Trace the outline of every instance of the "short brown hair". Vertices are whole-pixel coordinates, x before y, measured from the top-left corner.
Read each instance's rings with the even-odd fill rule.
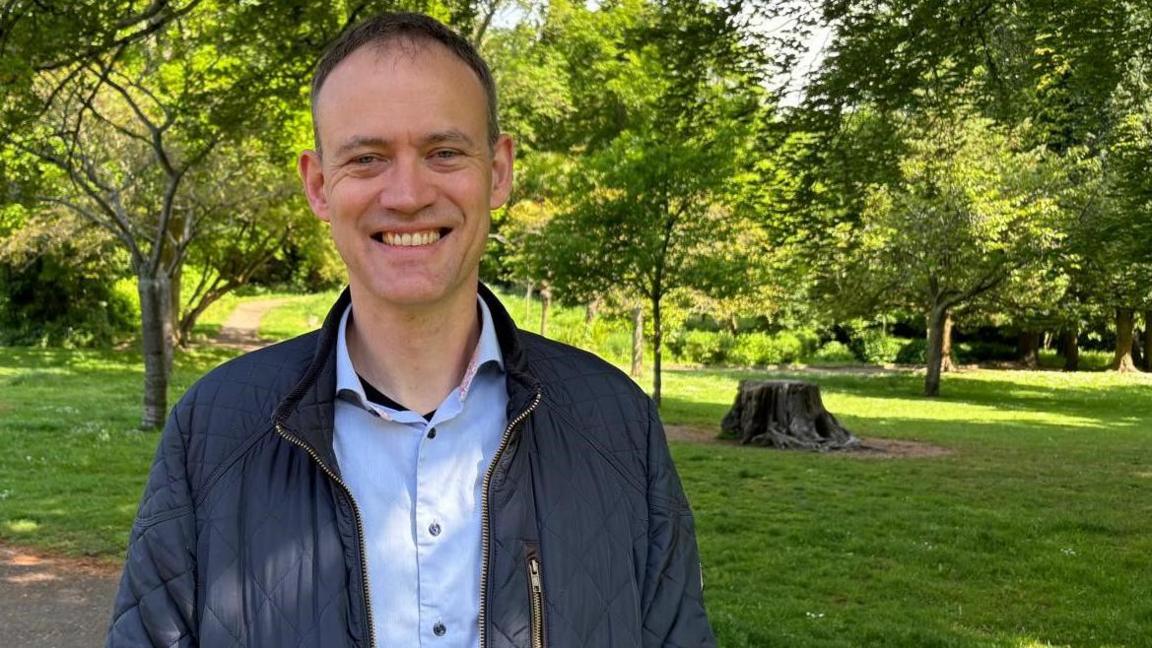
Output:
[[[316,106],[319,93],[326,80],[336,66],[353,53],[366,46],[381,48],[396,42],[421,43],[438,43],[463,62],[475,73],[485,92],[487,100],[487,123],[489,144],[494,145],[499,135],[496,88],[489,67],[470,42],[442,23],[426,15],[406,12],[388,12],[368,19],[347,30],[330,43],[318,62],[312,80],[310,98],[316,146],[320,148],[319,132],[316,123]]]

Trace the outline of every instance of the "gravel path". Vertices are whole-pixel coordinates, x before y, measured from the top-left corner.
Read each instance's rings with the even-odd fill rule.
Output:
[[[118,569],[109,565],[85,560],[48,557],[0,544],[0,646],[7,648],[90,648],[102,646],[118,581]]]
[[[46,556],[27,549],[0,544],[0,648],[96,648],[103,646],[119,578],[119,566],[99,561]],[[225,322],[214,344],[245,350],[252,350],[268,344],[257,336],[260,320],[270,310],[286,301],[282,298],[241,303]]]
[[[222,325],[219,333],[213,343],[218,346],[222,346],[250,351],[266,346],[268,342],[261,339],[258,333],[260,321],[267,312],[276,307],[291,300],[286,298],[275,298],[262,300],[243,302],[239,304]]]

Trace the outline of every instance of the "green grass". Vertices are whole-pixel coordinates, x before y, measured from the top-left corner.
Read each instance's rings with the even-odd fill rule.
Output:
[[[322,324],[324,318],[339,294],[338,290],[314,295],[292,296],[288,302],[271,310],[262,318],[259,329],[260,337],[271,340],[283,340],[317,328]]]
[[[786,372],[820,383],[827,407],[858,435],[915,440],[949,448],[947,456],[891,459],[781,452],[723,444],[672,443],[672,449],[695,511],[711,616],[721,647],[982,646],[1152,646],[1152,569],[1152,376],[979,370],[946,375],[941,398],[920,398],[921,376],[907,372]],[[62,552],[118,558],[123,548],[157,437],[138,431],[140,357],[124,353],[0,348],[0,540]],[[665,422],[716,429],[742,378],[769,375],[750,371],[674,369],[665,373]],[[261,332],[283,338],[319,323],[334,295],[294,299],[265,318]],[[173,396],[229,354],[199,349],[178,357]],[[554,331],[571,331],[582,322],[582,312],[564,310],[553,318]]]
[[[138,352],[10,348],[0,348],[0,541],[23,544],[74,555],[121,557],[159,434],[138,430],[141,407],[142,361]],[[178,355],[169,398],[175,399],[201,375],[231,353],[206,348]]]
[[[1152,431],[1152,379],[1106,374],[975,371],[946,377],[944,397],[932,401],[918,397],[919,375],[803,375],[821,385],[826,405],[851,429],[862,436],[913,439],[950,448],[953,454],[937,458],[867,459],[851,456],[783,453],[732,446],[674,445],[674,452],[696,512],[710,605],[721,646],[1147,646],[1152,632],[1152,597],[1146,584],[1152,549],[1152,469],[1147,460]],[[713,426],[726,410],[744,372],[673,371],[667,377],[666,421]]]

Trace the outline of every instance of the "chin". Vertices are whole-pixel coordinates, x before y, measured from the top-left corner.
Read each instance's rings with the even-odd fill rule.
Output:
[[[399,281],[386,282],[382,281],[376,281],[368,284],[364,294],[379,303],[403,307],[413,307],[430,306],[445,302],[454,292],[451,288],[432,283]]]

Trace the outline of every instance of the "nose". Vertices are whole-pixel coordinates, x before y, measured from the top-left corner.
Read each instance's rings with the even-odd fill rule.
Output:
[[[434,200],[435,192],[429,173],[418,156],[397,156],[393,161],[387,173],[383,174],[383,184],[379,193],[379,205],[390,211],[402,214],[415,214],[430,206]]]

